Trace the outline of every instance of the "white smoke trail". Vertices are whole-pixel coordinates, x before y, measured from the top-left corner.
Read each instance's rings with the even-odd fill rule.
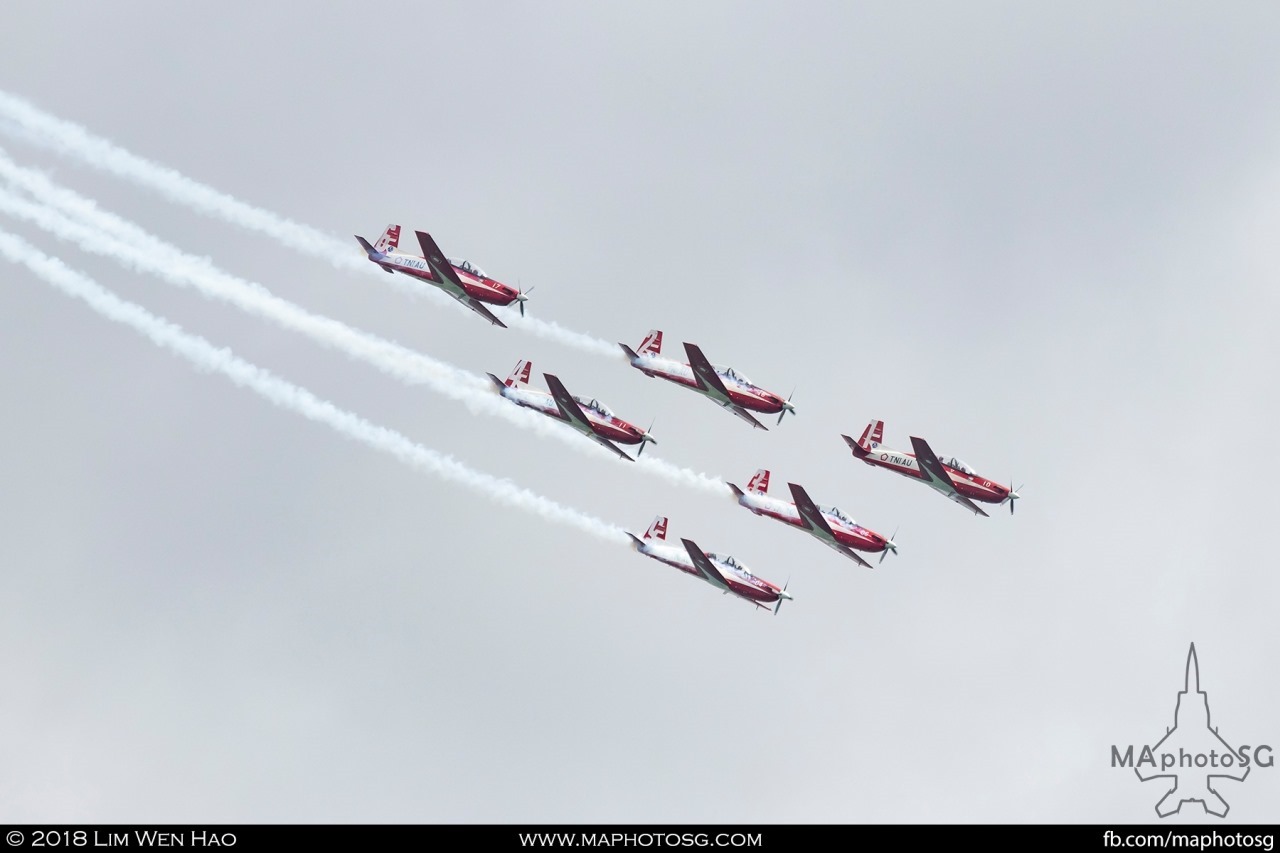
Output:
[[[395,431],[377,425],[320,399],[310,392],[234,355],[123,299],[57,259],[44,255],[24,240],[8,232],[0,231],[0,253],[13,262],[22,264],[68,295],[81,299],[102,316],[133,328],[156,344],[183,357],[199,367],[221,373],[236,384],[254,391],[274,404],[334,428],[343,435],[391,455],[413,467],[467,487],[507,505],[526,510],[545,519],[569,525],[610,542],[625,544],[629,541],[624,530],[497,477],[473,469],[448,456],[422,446]]]
[[[107,256],[129,269],[150,273],[179,286],[190,285],[207,297],[218,299],[347,353],[410,385],[422,384],[463,404],[473,413],[494,416],[545,437],[555,438],[579,451],[610,459],[608,452],[548,418],[515,406],[495,393],[489,380],[327,317],[317,315],[270,293],[265,287],[222,271],[205,258],[196,258],[146,232],[133,223],[98,207],[93,201],[57,185],[38,172],[18,166],[0,150],[0,176],[52,207],[33,204],[0,189],[0,211],[31,223],[90,252]],[[637,467],[674,483],[724,495],[728,488],[722,480],[650,456],[637,459]],[[56,211],[65,210],[74,220]]]
[[[336,268],[373,272],[385,277],[361,255],[353,240],[341,240],[319,230],[242,201],[189,178],[179,172],[136,155],[74,123],[53,116],[21,98],[0,90],[0,120],[1,131],[150,189],[175,202],[253,232],[269,235],[276,243],[330,263]],[[587,334],[573,331],[551,322],[510,312],[508,324],[540,337],[588,352],[617,358],[623,355],[616,345]],[[402,275],[394,275],[389,283],[411,293],[429,295],[471,313],[439,290]]]

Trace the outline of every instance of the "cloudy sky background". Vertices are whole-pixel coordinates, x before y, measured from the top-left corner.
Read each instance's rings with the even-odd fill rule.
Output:
[[[706,548],[731,553],[796,595],[776,619],[638,555],[436,480],[198,370],[7,264],[1,270],[0,564],[3,568],[0,815],[24,821],[1151,821],[1164,786],[1109,766],[1110,744],[1155,742],[1171,723],[1188,642],[1196,642],[1215,723],[1229,743],[1280,743],[1273,536],[1280,199],[1280,10],[1271,5],[953,4],[500,4],[310,5],[23,4],[0,32],[0,87],[190,177],[338,236],[376,237],[389,221],[432,231],[444,249],[528,289],[535,315],[633,347],[655,326],[785,394],[795,387],[798,415],[766,433],[624,365],[482,321],[298,254],[0,133],[5,151],[176,243],[305,306],[478,372],[507,373],[522,356],[654,431],[662,458],[743,484],[761,466],[886,534],[899,526],[900,555],[867,572],[800,534],[718,499],[484,417],[227,307],[87,255],[7,218],[0,223],[153,311],[418,442],[639,533],[658,512]],[[975,518],[925,488],[855,462],[839,438],[881,417],[891,446],[919,434],[995,479],[1027,484],[1016,517]],[[1221,786],[1238,820],[1280,820],[1280,769]]]

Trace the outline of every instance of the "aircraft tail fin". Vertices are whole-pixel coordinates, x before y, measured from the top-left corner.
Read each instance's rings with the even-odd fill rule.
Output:
[[[530,361],[521,359],[517,364],[512,372],[505,381],[506,387],[523,386],[528,384],[530,377],[532,365]]]
[[[654,539],[665,542],[668,524],[668,518],[660,515],[654,519],[643,537],[646,539]]]
[[[374,246],[375,252],[384,253],[395,250],[398,246],[401,228],[399,225],[393,224],[388,226]]]
[[[763,495],[767,494],[770,476],[770,471],[766,469],[759,469],[751,479],[748,484],[748,490],[755,494]]]
[[[661,351],[663,332],[660,330],[650,330],[638,349],[639,355],[659,355]]]
[[[850,442],[851,447],[857,455],[862,456],[878,447],[882,441],[884,422],[879,420],[874,420],[869,423],[856,443]]]
[[[882,442],[884,422],[879,420],[875,420],[870,423],[864,432],[862,437],[864,442],[869,442],[867,449],[871,449],[878,445]]]
[[[373,246],[364,238],[358,235],[354,235],[370,260],[375,261],[386,273],[394,274],[394,268],[386,263],[379,262],[375,260],[375,255],[379,253],[377,249]]]

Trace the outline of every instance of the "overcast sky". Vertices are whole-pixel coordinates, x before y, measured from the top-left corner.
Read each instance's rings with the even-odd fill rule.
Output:
[[[800,534],[721,499],[484,417],[228,307],[96,258],[7,217],[1,223],[126,297],[338,404],[462,461],[639,533],[661,512],[675,535],[737,557],[796,596],[776,619],[631,551],[439,481],[192,367],[7,263],[1,267],[0,594],[0,815],[14,821],[504,822],[521,821],[940,822],[1150,821],[1166,786],[1109,766],[1111,744],[1154,743],[1171,724],[1189,642],[1195,641],[1214,723],[1230,744],[1280,743],[1275,514],[1280,189],[1280,7],[1263,3],[882,4],[490,3],[300,4],[49,2],[9,9],[0,36],[0,88],[222,191],[339,236],[376,238],[388,222],[431,231],[444,250],[533,291],[529,311],[579,331],[636,346],[650,327],[795,398],[798,414],[766,433],[622,363],[505,329],[294,252],[0,132],[4,150],[173,242],[288,299],[473,371],[505,375],[521,357],[644,426],[656,416],[657,456],[743,484],[758,467],[887,534],[899,527],[900,553],[870,572]],[[891,447],[919,435],[1001,482],[1027,483],[1016,514],[977,518],[920,485],[856,462],[840,439],[881,418]],[[1280,820],[1280,768],[1219,785],[1234,820]]]

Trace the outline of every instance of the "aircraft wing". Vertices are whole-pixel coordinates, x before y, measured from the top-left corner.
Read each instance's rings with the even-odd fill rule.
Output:
[[[768,427],[761,423],[744,408],[734,403],[721,404],[735,415],[749,423],[755,427],[761,429],[768,430]]]
[[[631,457],[611,442],[599,435],[581,407],[555,375],[543,373],[554,400],[562,416],[571,426],[627,461],[634,461]]]
[[[451,264],[447,260],[431,236],[427,232],[416,231],[424,258],[442,290],[495,325],[507,329],[506,324],[501,321],[480,302],[467,293]]]
[[[427,232],[415,231],[425,259],[432,271],[444,286],[451,290],[465,291],[459,278],[431,236]]]
[[[690,365],[701,390],[721,403],[733,403],[727,389],[709,361],[698,346],[685,342],[684,346],[690,361]]]
[[[790,483],[788,485],[792,493],[798,513],[812,534],[866,568],[873,568],[870,564],[852,549],[837,540],[833,531],[815,503],[801,486]]]
[[[693,372],[699,388],[704,394],[756,428],[769,429],[761,423],[743,407],[734,402],[722,380],[698,346],[685,342],[684,346]]]
[[[711,584],[726,591],[732,591],[727,580],[694,542],[688,539],[681,539],[682,542],[692,561],[694,566],[702,577]]]
[[[480,302],[474,298],[464,294],[460,295],[455,294],[449,291],[457,300],[488,320],[493,324],[503,328],[507,328],[506,324],[501,321],[493,314]]]
[[[911,439],[915,457],[923,473],[927,475],[931,485],[941,490],[953,501],[984,517],[990,516],[968,498],[960,494],[945,468],[924,439],[912,436]]]

